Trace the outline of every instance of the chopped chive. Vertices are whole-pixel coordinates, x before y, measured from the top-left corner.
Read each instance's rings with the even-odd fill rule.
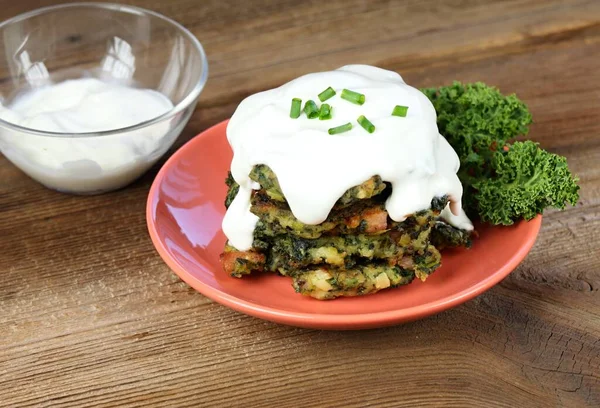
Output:
[[[331,110],[331,106],[325,103],[321,105],[319,113],[319,120],[328,120],[332,118]]]
[[[330,87],[329,87],[326,89],[318,95],[319,100],[322,102],[323,102],[329,99],[335,95],[336,93],[334,89]]]
[[[319,117],[319,109],[315,102],[312,100],[308,100],[305,105],[304,107],[304,111],[309,119],[314,119],[318,117]]]
[[[362,115],[358,117],[357,121],[368,133],[372,133],[375,131],[375,127],[372,122],[371,122],[363,115]]]
[[[360,105],[363,105],[365,101],[365,95],[347,89],[343,89],[341,94],[341,98],[353,103]]]
[[[392,115],[395,116],[402,117],[406,117],[408,109],[408,106],[396,105],[393,110]]]
[[[290,117],[294,119],[296,119],[300,116],[301,112],[301,104],[302,100],[298,98],[293,98],[292,100],[290,112]]]
[[[353,126],[352,125],[350,122],[343,125],[329,129],[328,132],[331,135],[333,135],[346,132],[351,130]]]

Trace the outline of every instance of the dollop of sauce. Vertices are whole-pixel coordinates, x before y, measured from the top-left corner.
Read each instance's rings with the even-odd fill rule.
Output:
[[[435,109],[427,97],[418,90],[407,85],[398,73],[366,65],[348,65],[333,71],[308,74],[298,78],[278,88],[255,94],[242,101],[227,126],[227,138],[234,152],[230,170],[240,189],[223,219],[223,229],[231,245],[242,251],[252,248],[253,234],[258,218],[250,212],[251,190],[261,188],[248,177],[254,165],[267,164],[274,172],[294,216],[304,224],[317,225],[325,220],[336,202],[347,190],[377,175],[392,185],[392,192],[385,205],[391,219],[400,223],[413,213],[430,207],[432,197],[448,195],[450,199],[449,207],[442,214],[450,224],[462,229],[472,230],[473,226],[461,208],[462,186],[456,174],[459,168],[458,156],[443,136],[438,133]],[[289,117],[292,98],[301,98],[304,104],[309,98],[320,104],[317,94],[331,86],[336,92],[335,96],[325,102],[332,106],[332,120],[308,119],[303,113],[297,120]],[[364,94],[366,98],[364,105],[356,105],[339,97],[344,88]],[[371,135],[356,122],[359,115],[365,115],[377,128]],[[351,131],[335,135],[328,135],[328,129],[349,122],[354,125]],[[395,105],[409,106],[407,117],[391,116]]]
[[[159,92],[148,89],[141,89],[115,83],[106,82],[95,78],[82,78],[62,82],[33,89],[16,98],[8,107],[0,112],[0,117],[7,121],[24,127],[48,132],[73,133],[97,132],[128,127],[158,117],[171,109],[173,105],[167,97]]]
[[[63,137],[45,136],[17,131],[0,126],[0,151],[10,160],[32,177],[49,187],[63,191],[83,193],[94,193],[124,186],[147,170],[166,150],[178,133],[169,119],[136,129],[123,129],[158,117],[173,109],[173,104],[167,96],[157,91],[130,86],[125,83],[88,77],[63,81],[25,90],[6,106],[0,106],[0,118],[5,121],[28,128],[42,131],[62,133]],[[110,135],[88,135],[79,138],[80,133],[105,131],[122,129]]]

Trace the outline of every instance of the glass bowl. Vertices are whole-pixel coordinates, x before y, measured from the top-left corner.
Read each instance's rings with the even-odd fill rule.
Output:
[[[95,194],[120,188],[130,183],[147,171],[172,145],[190,118],[208,76],[208,65],[202,45],[189,31],[174,21],[154,12],[130,6],[102,3],[73,3],[40,9],[12,18],[0,24],[0,101],[2,105],[0,119],[0,150],[15,165],[31,177],[49,188],[65,192],[81,194]],[[173,108],[158,117],[127,127],[89,133],[57,133],[26,128],[10,122],[10,111],[6,109],[17,97],[30,90],[66,80],[91,77],[161,92],[172,101]]]

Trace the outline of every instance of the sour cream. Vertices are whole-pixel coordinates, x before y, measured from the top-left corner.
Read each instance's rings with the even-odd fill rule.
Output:
[[[174,106],[168,97],[154,90],[136,88],[119,83],[109,82],[94,78],[82,78],[47,85],[29,90],[20,95],[8,105],[0,108],[0,118],[13,124],[40,131],[60,133],[59,137],[33,134],[3,128],[0,134],[0,147],[5,155],[27,173],[47,186],[60,190],[79,192],[97,192],[117,188],[130,182],[140,175],[158,159],[170,145],[171,127],[170,123],[159,123],[147,128],[119,132],[110,135],[92,136],[78,134],[126,128],[155,118],[171,110]]]
[[[232,175],[241,188],[223,219],[223,229],[231,245],[243,251],[252,247],[253,234],[258,218],[250,212],[251,190],[260,188],[247,176],[256,164],[267,164],[276,174],[283,193],[295,217],[304,224],[317,225],[325,220],[336,202],[347,190],[377,175],[392,185],[392,193],[386,203],[386,208],[392,220],[400,222],[413,213],[430,207],[432,198],[448,194],[451,202],[443,214],[451,224],[470,231],[473,227],[461,208],[462,186],[456,174],[459,168],[458,156],[446,140],[438,132],[435,109],[427,97],[418,90],[407,85],[397,73],[366,65],[349,65],[333,71],[309,74],[298,78],[280,87],[253,95],[242,101],[228,124],[227,136],[234,154],[231,166]],[[320,104],[317,95],[329,86],[336,90],[336,95],[325,102],[332,106],[332,120],[309,119],[303,114],[297,119],[290,118],[291,98],[301,98],[304,104],[309,98]],[[364,105],[357,105],[343,99],[339,96],[344,88],[364,94],[366,98]],[[367,117],[376,127],[375,133],[369,134],[356,121],[361,114]],[[353,124],[352,131],[330,136],[327,130],[349,122]],[[391,116],[392,110],[397,105],[409,106],[407,117]]]
[[[171,101],[161,93],[148,89],[140,89],[114,83],[109,83],[93,78],[83,78],[63,82],[34,89],[18,97],[8,108],[9,112],[2,118],[15,124],[35,130],[72,134],[104,131],[131,126],[160,116],[173,107]]]

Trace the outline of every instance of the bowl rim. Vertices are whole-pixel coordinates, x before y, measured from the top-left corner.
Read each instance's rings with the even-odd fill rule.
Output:
[[[101,131],[74,133],[53,132],[34,129],[22,126],[0,119],[0,125],[9,129],[34,135],[61,138],[80,138],[109,136],[137,130],[165,120],[181,112],[193,103],[199,96],[207,81],[209,70],[207,57],[203,47],[197,37],[181,24],[170,18],[157,12],[140,7],[113,3],[89,2],[75,2],[38,8],[18,15],[0,22],[0,28],[36,16],[57,10],[71,8],[81,8],[104,9],[138,15],[149,15],[164,21],[173,26],[193,44],[199,54],[203,70],[198,81],[192,90],[178,103],[165,113],[153,118],[130,126]]]

